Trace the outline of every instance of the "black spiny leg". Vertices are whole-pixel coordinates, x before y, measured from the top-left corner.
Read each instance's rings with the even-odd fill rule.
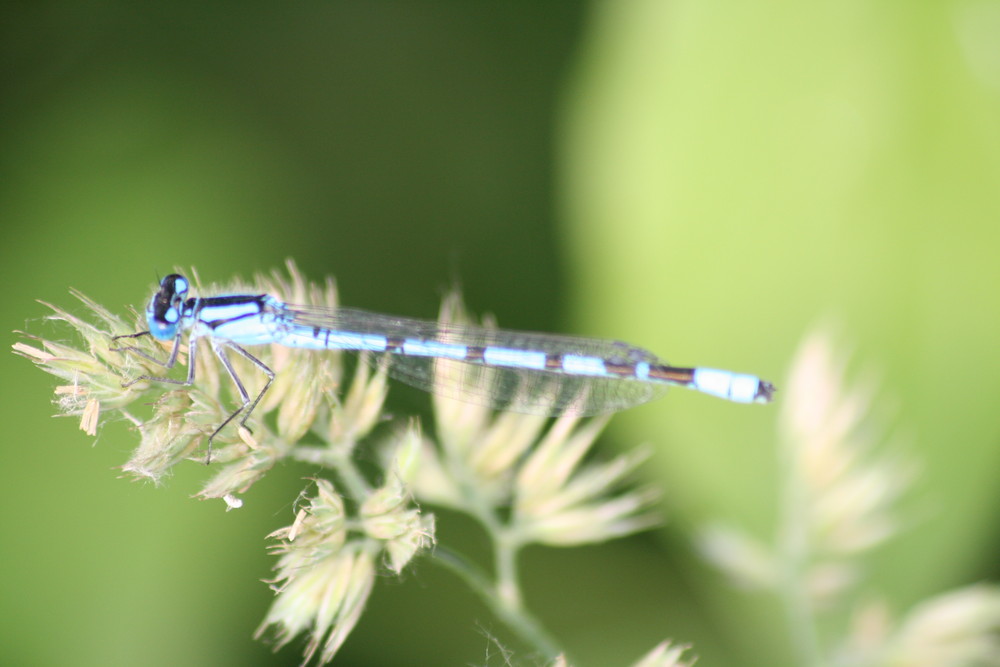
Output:
[[[210,463],[213,440],[223,428],[239,415],[244,413],[239,425],[246,428],[246,422],[273,382],[275,374],[268,366],[241,347],[228,341],[212,338],[211,341],[213,350],[233,381],[242,399],[242,405],[224,420],[220,426],[213,432],[208,441],[208,453],[206,464]],[[267,377],[267,382],[252,402],[247,391],[231,363],[225,352],[226,348],[233,350],[247,359],[263,371]]]
[[[142,375],[122,384],[122,388],[127,388],[143,380],[186,386],[192,385],[194,381],[194,375],[197,339],[193,337],[189,339],[188,377],[183,380],[147,375]],[[169,370],[176,364],[180,347],[181,331],[174,338],[169,358],[164,362],[133,346],[113,347],[109,351],[130,352]],[[112,342],[127,338],[137,338],[151,334],[147,331],[132,334],[116,336],[112,338]]]

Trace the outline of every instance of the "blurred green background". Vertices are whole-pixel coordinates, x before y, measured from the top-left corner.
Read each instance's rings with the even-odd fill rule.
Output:
[[[781,381],[800,337],[817,322],[833,319],[859,359],[872,365],[922,471],[902,514],[911,529],[872,557],[865,586],[900,612],[930,594],[997,575],[1000,446],[1000,3],[990,1],[789,3],[628,0],[582,2],[6,3],[0,11],[0,213],[4,327],[58,337],[35,298],[71,306],[74,286],[115,311],[144,303],[158,274],[191,264],[212,282],[276,267],[291,256],[311,278],[336,275],[345,304],[432,318],[444,287],[460,282],[471,309],[494,312],[504,326],[621,338],[654,349],[676,362],[727,367]],[[190,463],[160,489],[118,477],[135,437],[121,422],[105,424],[94,444],[71,419],[50,419],[52,380],[18,357],[4,356],[2,411],[8,431],[0,465],[2,662],[21,665],[264,665],[297,663],[300,644],[276,654],[250,637],[271,599],[264,534],[287,523],[307,469],[278,469],[249,493],[240,512],[189,499],[206,471]],[[668,524],[659,532],[584,550],[531,550],[524,563],[529,602],[585,666],[627,664],[665,637],[693,643],[704,665],[790,664],[784,625],[772,602],[731,590],[693,557],[687,532],[701,521],[724,516],[767,538],[773,530],[776,408],[741,407],[676,390],[668,399],[617,417],[605,444],[610,449],[651,442],[657,454],[645,472],[664,490]],[[385,577],[337,662],[344,665],[504,664],[490,637],[520,647],[452,577],[423,562],[400,583]],[[475,529],[452,520],[440,535],[474,552],[484,545]]]

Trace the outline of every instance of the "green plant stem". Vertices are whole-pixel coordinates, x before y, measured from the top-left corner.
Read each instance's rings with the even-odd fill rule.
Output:
[[[350,451],[346,451],[334,450],[329,459],[350,497],[359,502],[371,494],[370,486],[355,464]]]
[[[356,466],[350,454],[342,454],[339,450],[326,446],[311,446],[297,445],[291,449],[291,457],[295,460],[321,466],[332,469],[336,472],[346,494],[355,501],[359,501],[370,495],[370,486]]]
[[[523,598],[518,581],[518,575],[517,558],[520,550],[521,544],[516,535],[509,530],[498,530],[493,534],[494,554],[494,559],[496,571],[496,586],[497,594],[507,607],[513,610],[523,610]]]
[[[526,643],[550,661],[564,652],[557,643],[542,626],[520,603],[520,593],[517,594],[517,604],[512,605],[510,600],[493,584],[485,573],[462,556],[443,547],[437,547],[434,552],[434,561],[446,567],[463,579],[493,612],[502,621]]]

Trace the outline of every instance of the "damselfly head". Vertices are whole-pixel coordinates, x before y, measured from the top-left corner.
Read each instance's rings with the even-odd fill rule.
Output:
[[[150,334],[160,340],[170,340],[175,337],[182,313],[183,303],[189,287],[189,282],[184,276],[177,274],[170,274],[161,280],[159,289],[156,294],[152,297],[146,310],[147,322]]]

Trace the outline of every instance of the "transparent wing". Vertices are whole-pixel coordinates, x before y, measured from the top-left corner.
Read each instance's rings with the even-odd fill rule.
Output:
[[[623,377],[571,374],[559,369],[540,369],[493,365],[480,361],[469,361],[392,353],[373,355],[376,365],[386,356],[390,376],[416,388],[435,394],[501,409],[532,414],[552,415],[569,414],[583,416],[617,412],[663,396],[669,385]],[[666,363],[648,351],[616,341],[496,329],[472,325],[443,324],[433,321],[392,316],[351,308],[332,309],[308,306],[286,306],[282,314],[292,325],[315,329],[378,335],[409,340],[431,341],[477,348],[499,348],[564,355],[569,354],[600,358],[614,364],[632,364],[644,362],[654,365]]]

